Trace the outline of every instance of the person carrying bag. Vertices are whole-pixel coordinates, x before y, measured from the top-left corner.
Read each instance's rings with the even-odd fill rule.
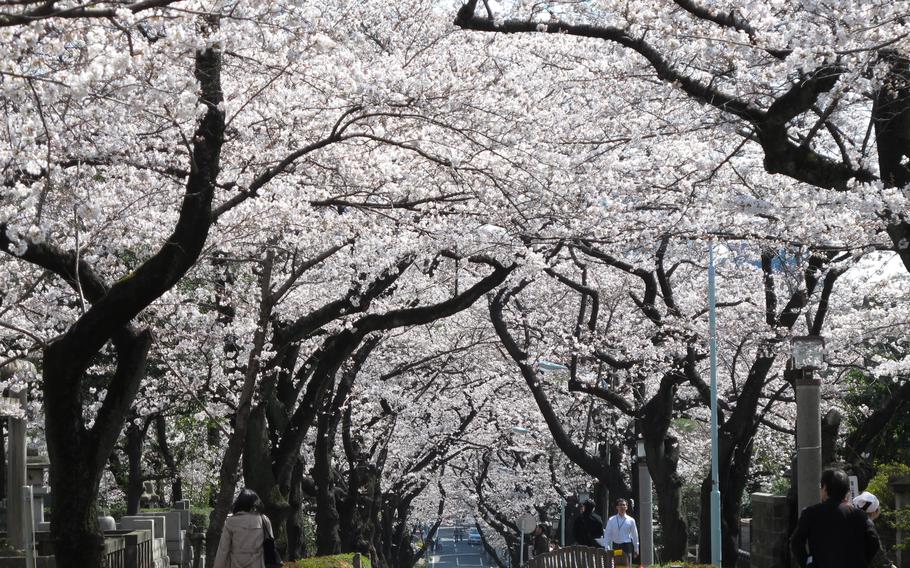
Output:
[[[262,520],[263,540],[263,561],[266,568],[281,568],[283,562],[275,544],[274,536],[271,529],[270,521],[264,515],[260,515]]]
[[[249,489],[242,489],[232,506],[232,515],[226,519],[222,532],[214,562],[214,568],[280,568],[282,563],[277,551],[270,521],[265,515],[261,514],[262,502],[256,493]]]

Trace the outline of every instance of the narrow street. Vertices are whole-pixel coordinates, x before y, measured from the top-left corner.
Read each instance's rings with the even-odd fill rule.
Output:
[[[454,527],[449,526],[439,528],[439,539],[440,545],[434,553],[429,564],[431,568],[481,567],[487,567],[492,565],[486,560],[481,544],[468,544],[466,540],[455,543],[454,538]]]

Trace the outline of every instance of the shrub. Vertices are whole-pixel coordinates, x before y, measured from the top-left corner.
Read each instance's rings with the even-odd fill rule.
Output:
[[[285,563],[284,568],[352,568],[354,553],[323,557],[317,557],[302,559],[292,562]],[[372,568],[368,557],[361,555],[361,566],[365,568]]]
[[[892,531],[899,530],[906,531],[910,530],[910,506],[895,511],[895,498],[890,486],[890,482],[899,478],[910,477],[910,466],[901,463],[878,464],[876,476],[869,482],[867,489],[879,498],[882,509],[880,520],[875,522],[880,525],[884,525],[887,529]],[[903,542],[895,543],[899,549],[906,549],[910,543],[910,539],[905,538]]]

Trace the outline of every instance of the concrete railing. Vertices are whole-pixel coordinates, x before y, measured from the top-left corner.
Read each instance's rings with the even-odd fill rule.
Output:
[[[125,568],[126,564],[126,539],[122,537],[113,537],[107,536],[104,541],[105,555],[104,566],[111,568]]]
[[[580,546],[570,546],[537,556],[526,563],[527,568],[613,568],[613,557],[611,552],[604,549]]]

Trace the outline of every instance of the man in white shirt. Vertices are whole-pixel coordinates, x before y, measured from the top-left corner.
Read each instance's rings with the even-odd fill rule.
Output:
[[[633,554],[637,556],[639,552],[639,544],[637,528],[635,520],[626,514],[628,506],[626,499],[618,499],[615,503],[617,514],[610,517],[605,527],[604,540],[607,546],[614,550],[614,565],[620,565],[631,566]]]

